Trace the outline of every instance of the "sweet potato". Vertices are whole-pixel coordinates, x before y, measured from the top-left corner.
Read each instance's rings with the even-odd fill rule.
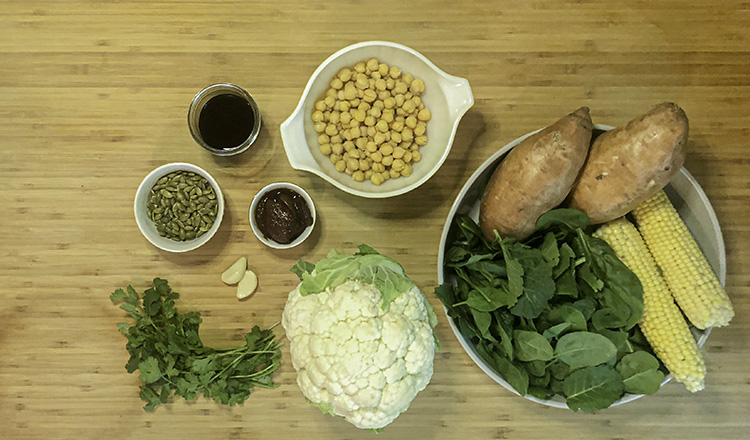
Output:
[[[510,151],[493,173],[483,195],[480,205],[479,223],[483,233],[489,239],[494,239],[494,229],[503,237],[512,237],[521,240],[533,232],[536,222],[542,214],[563,202],[584,163],[590,143],[593,126],[587,107],[582,107],[539,132],[525,139]]]
[[[627,123],[624,127],[616,128],[601,135],[594,141],[580,176],[566,201],[567,207],[584,211],[589,215],[592,224],[604,223],[626,214],[637,205],[663,188],[683,164],[685,155],[684,146],[688,137],[688,120],[683,110],[674,103],[662,103],[640,116]]]

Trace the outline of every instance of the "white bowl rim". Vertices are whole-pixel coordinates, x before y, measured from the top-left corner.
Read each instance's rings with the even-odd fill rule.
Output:
[[[309,95],[310,91],[324,69],[342,55],[361,48],[380,46],[390,47],[410,53],[422,61],[444,79],[455,82],[465,82],[469,90],[469,102],[465,107],[461,107],[455,115],[447,145],[435,166],[420,179],[407,186],[390,191],[382,192],[368,192],[347,186],[329,176],[322,170],[316,167],[293,165],[291,166],[296,169],[312,173],[322,178],[344,192],[366,198],[387,198],[404,194],[422,185],[438,171],[448,157],[453,144],[459,123],[465,114],[474,105],[474,98],[467,79],[451,75],[441,69],[419,52],[407,46],[394,42],[379,40],[373,40],[353,44],[345,47],[332,54],[319,65],[310,77],[295,109],[291,114],[280,126],[283,142],[285,133],[304,109],[304,104]]]
[[[218,230],[223,219],[224,207],[225,205],[222,190],[212,175],[202,168],[194,164],[183,162],[171,162],[162,165],[156,168],[147,174],[141,182],[136,192],[133,203],[135,220],[140,231],[145,238],[153,245],[162,250],[174,253],[182,253],[194,250],[202,246],[212,238]],[[191,245],[178,249],[168,246],[172,241],[159,236],[158,238],[149,236],[146,232],[147,225],[142,221],[138,214],[140,210],[145,209],[145,205],[139,208],[138,199],[140,194],[151,190],[146,187],[146,183],[155,177],[154,182],[159,178],[172,172],[181,170],[198,173],[210,183],[216,193],[218,203],[217,210],[217,216],[211,228],[202,236],[189,241],[179,242],[182,243],[191,243]]]
[[[480,175],[484,173],[490,165],[507,153],[526,138],[544,129],[540,128],[523,135],[505,145],[490,156],[477,168],[467,180],[455,198],[447,216],[441,235],[439,244],[437,264],[438,285],[445,282],[443,266],[447,238],[451,223],[467,192]],[[718,277],[722,285],[725,285],[726,271],[726,258],[724,241],[715,212],[708,198],[702,188],[686,168],[682,167],[679,171],[691,184],[697,192],[698,196],[707,208],[710,221],[717,231],[718,239],[717,245],[720,259]],[[506,389],[520,396],[518,392],[486,363],[476,352],[474,348],[463,336],[454,321],[448,314],[448,310],[443,304],[443,310],[453,333],[459,343],[475,364],[488,376]],[[569,409],[564,401],[540,399],[528,394],[523,398],[537,403],[556,408]],[[643,397],[643,394],[633,394],[625,393],[622,398],[612,404],[612,407],[621,405]],[[713,328],[706,328],[698,341],[699,348],[703,346]],[[606,131],[611,130],[616,127],[604,124],[594,124],[594,128]],[[660,386],[664,385],[672,379],[672,375],[667,375]]]
[[[300,186],[289,182],[281,181],[283,182],[275,182],[268,184],[259,190],[254,196],[248,211],[248,217],[251,227],[256,238],[268,247],[281,250],[296,247],[307,239],[316,225],[317,219],[316,209],[313,201],[309,194]],[[312,224],[305,229],[302,234],[290,243],[286,244],[281,244],[266,238],[260,230],[256,223],[254,213],[261,196],[269,191],[278,188],[284,188],[293,190],[301,195],[307,203],[312,215]]]

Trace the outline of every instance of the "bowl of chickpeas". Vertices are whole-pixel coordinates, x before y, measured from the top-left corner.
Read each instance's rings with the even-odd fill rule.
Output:
[[[313,73],[294,112],[281,125],[282,141],[292,168],[314,173],[347,193],[370,198],[383,198],[401,195],[422,185],[439,169],[449,154],[459,122],[474,102],[473,95],[468,80],[447,74],[415,50],[393,42],[371,41],[351,45],[331,55]]]

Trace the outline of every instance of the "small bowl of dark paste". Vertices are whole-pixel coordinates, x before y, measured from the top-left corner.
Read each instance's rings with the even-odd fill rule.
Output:
[[[294,247],[303,242],[311,233],[316,221],[316,211],[312,199],[301,187],[287,182],[278,182],[267,185],[256,194],[249,209],[249,220],[254,233],[262,243],[275,249],[286,249]]]

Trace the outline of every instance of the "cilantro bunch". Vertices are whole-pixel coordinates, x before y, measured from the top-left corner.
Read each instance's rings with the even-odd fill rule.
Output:
[[[138,370],[143,383],[140,387],[140,398],[148,403],[143,407],[147,411],[152,411],[159,405],[167,402],[172,394],[191,400],[200,394],[223,404],[232,405],[244,403],[250,395],[252,387],[275,388],[272,377],[281,360],[280,344],[276,342],[272,328],[265,329],[255,326],[245,337],[245,344],[236,348],[218,349],[204,346],[199,335],[199,326],[202,321],[199,312],[178,313],[175,304],[180,295],[172,290],[165,279],[155,278],[152,286],[140,296],[130,284],[125,290],[117,288],[109,298],[114,303],[121,303],[120,308],[129,314],[136,322],[132,325],[123,322],[118,324],[119,329],[128,339],[126,347],[131,356],[125,367],[130,374]]]

